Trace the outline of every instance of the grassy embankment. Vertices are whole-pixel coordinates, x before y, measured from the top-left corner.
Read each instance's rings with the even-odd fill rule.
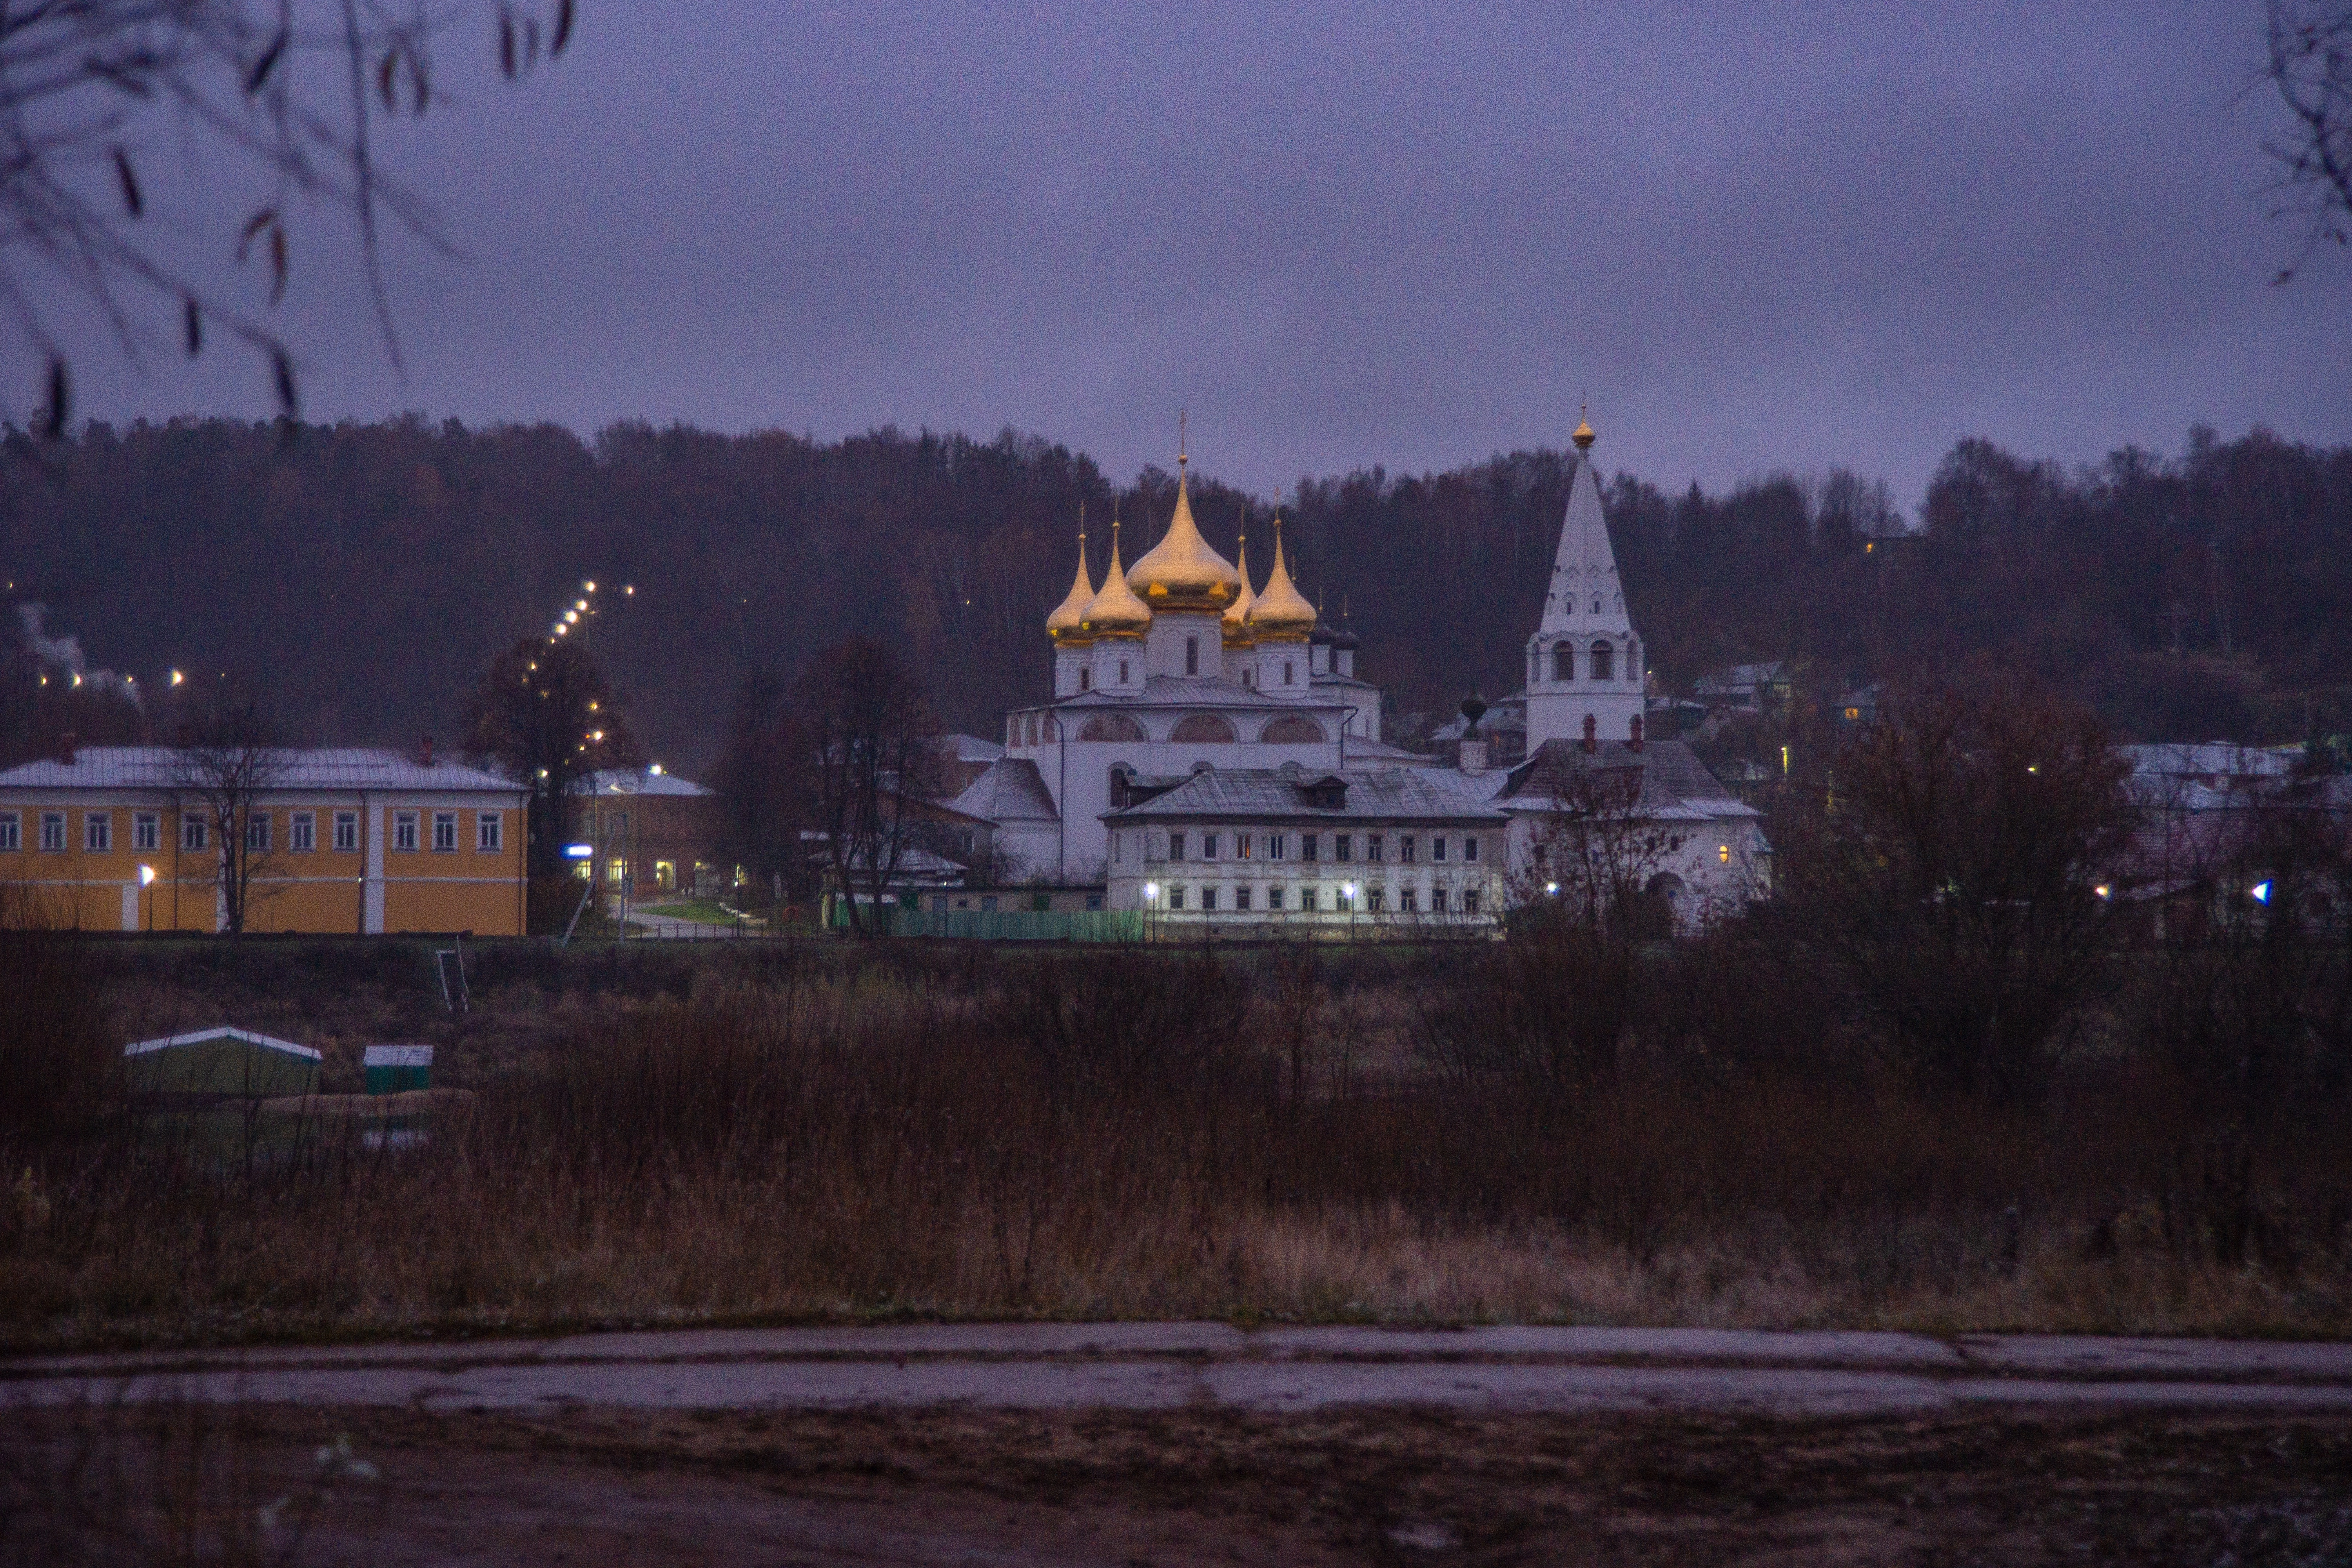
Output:
[[[395,944],[104,947],[5,935],[11,1004],[0,1030],[7,1188],[0,1194],[0,1339],[11,1345],[474,1332],[625,1322],[993,1316],[1570,1321],[2337,1335],[2352,1331],[2352,1121],[2341,1097],[2232,1101],[2133,1048],[2122,1002],[2031,1101],[1995,1105],[1917,1087],[1771,955],[1718,946],[1647,954],[1628,1029],[1606,1061],[1550,1050],[1501,995],[1541,973],[1542,955],[1493,952],[1189,954],[765,944],[744,950],[490,948],[478,955],[472,1013],[445,1013],[426,954]],[[112,1077],[121,1040],[227,1020],[322,1046],[327,1089],[356,1089],[362,1043],[431,1039],[439,1082],[480,1092],[424,1150],[376,1153],[322,1139],[301,1160],[227,1169],[135,1133]]]

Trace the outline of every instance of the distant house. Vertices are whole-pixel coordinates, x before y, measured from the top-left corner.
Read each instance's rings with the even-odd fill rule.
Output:
[[[2199,812],[2246,805],[2287,783],[2305,753],[2301,746],[2257,747],[2220,741],[2204,743],[2164,743],[2123,745],[2116,751],[2132,768],[2126,786],[2141,805]]]
[[[231,830],[245,835],[247,931],[337,933],[449,931],[520,936],[525,922],[524,811],[529,793],[514,782],[458,763],[368,748],[271,748],[261,754],[257,782]],[[226,929],[219,822],[186,781],[190,767],[173,747],[88,747],[0,771],[0,882],[22,893],[40,917],[88,930],[212,931]]]
[[[1882,695],[1882,685],[1874,682],[1849,689],[1841,698],[1832,716],[1835,723],[1843,728],[1866,728],[1877,722]]]
[[[721,827],[719,803],[713,790],[653,765],[644,769],[601,770],[576,782],[570,816],[572,843],[587,846],[590,855],[574,860],[578,872],[611,896],[625,896],[632,901],[698,890],[715,893],[728,878],[716,849]]]
[[[1791,696],[1791,682],[1784,661],[1737,665],[1709,671],[1701,676],[1694,689],[1695,696],[1711,710],[1726,709],[1757,712],[1778,711],[1786,705]]]

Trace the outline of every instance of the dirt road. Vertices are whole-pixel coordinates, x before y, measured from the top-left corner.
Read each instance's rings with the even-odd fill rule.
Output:
[[[2352,1563],[2352,1346],[1512,1328],[1446,1332],[1176,1324],[930,1327],[595,1335],[557,1340],[63,1358],[1,1363],[0,1562],[260,1559],[296,1563]]]

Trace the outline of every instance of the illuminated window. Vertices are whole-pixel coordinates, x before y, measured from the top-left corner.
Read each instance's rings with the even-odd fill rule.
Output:
[[[1728,844],[1718,845],[1718,858],[1720,862],[1727,864],[1730,855]]]
[[[610,882],[615,885],[622,885],[626,883],[628,877],[628,864],[625,858],[614,858],[607,863],[607,876]]]
[[[316,814],[308,810],[290,814],[289,843],[290,850],[304,853],[314,851],[316,847]]]
[[[89,852],[101,853],[111,851],[111,813],[93,812],[85,816],[85,849]]]

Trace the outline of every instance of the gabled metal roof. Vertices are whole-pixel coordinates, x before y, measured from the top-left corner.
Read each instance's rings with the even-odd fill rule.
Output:
[[[456,762],[436,761],[428,767],[396,751],[360,748],[278,748],[272,752],[276,773],[264,788],[268,794],[307,790],[478,793],[521,793],[522,786],[506,778]],[[0,790],[127,789],[169,791],[173,785],[178,752],[173,747],[80,747],[71,764],[48,757],[0,772]]]
[[[1634,775],[1638,786],[1636,815],[1654,820],[1699,820],[1761,816],[1727,791],[1684,742],[1651,741],[1637,752],[1626,742],[1600,742],[1589,754],[1578,742],[1552,740],[1510,771],[1496,804],[1506,810],[1556,811],[1563,801],[1573,801],[1597,775]]]
[[[1223,769],[1201,772],[1166,793],[1133,805],[1102,814],[1105,821],[1213,818],[1471,822],[1483,824],[1502,823],[1503,815],[1453,781],[1456,776],[1437,770],[1408,768],[1314,770],[1289,763],[1276,769]],[[1347,786],[1338,805],[1317,805],[1330,796],[1319,786],[1332,779]]]
[[[1002,759],[991,764],[969,787],[946,804],[950,810],[993,823],[1014,821],[1059,821],[1060,816],[1034,761],[1028,759]]]

